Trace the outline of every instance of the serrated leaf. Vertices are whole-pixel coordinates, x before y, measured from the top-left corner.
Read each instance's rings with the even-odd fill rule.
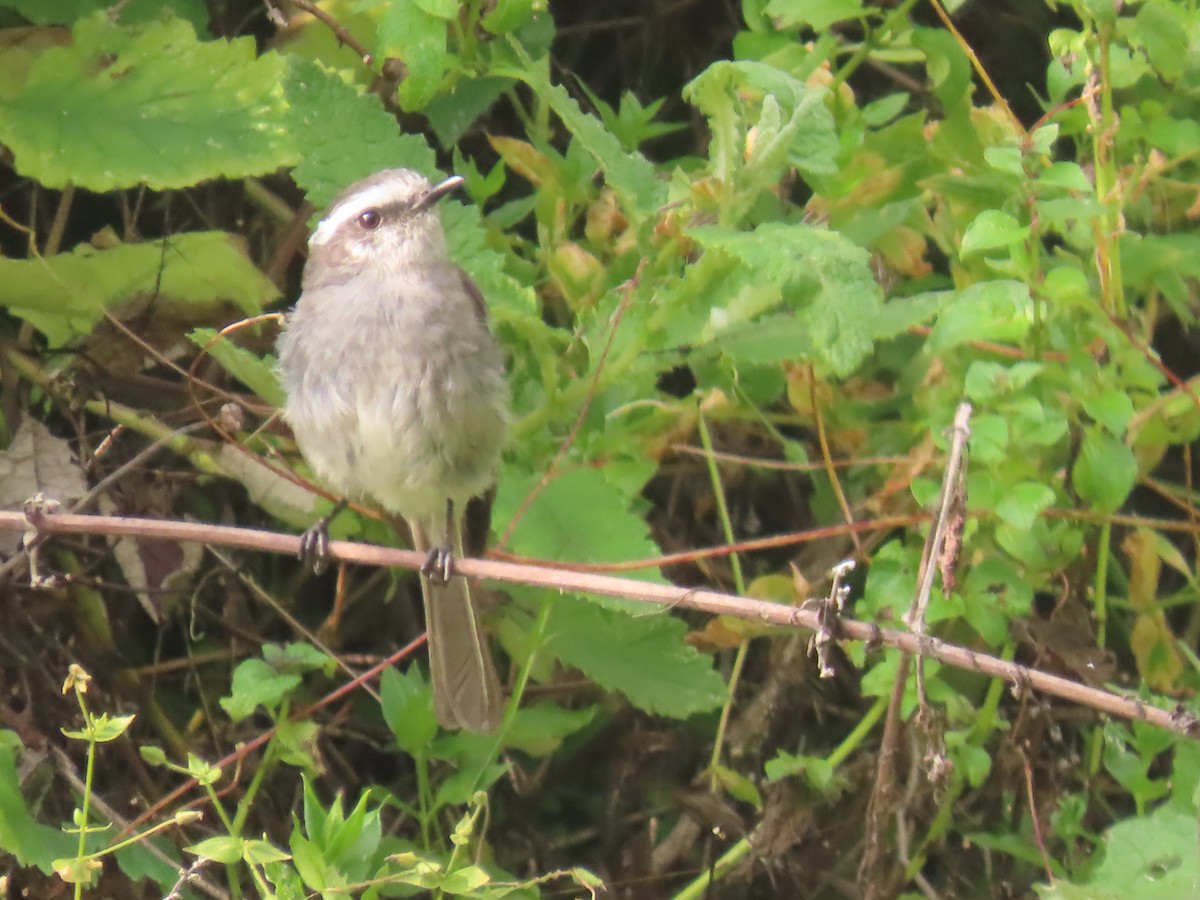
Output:
[[[284,88],[291,111],[289,130],[303,142],[303,153],[292,172],[294,179],[306,192],[311,203],[319,209],[323,208],[343,189],[354,182],[385,168],[405,167],[431,177],[437,172],[435,154],[422,137],[402,132],[377,95],[367,93],[338,74],[310,61],[291,57]]]
[[[1079,496],[1101,511],[1115,512],[1126,499],[1135,484],[1138,472],[1138,463],[1130,448],[1121,440],[1100,429],[1092,428],[1086,433],[1072,472],[1072,482]]]
[[[34,325],[56,347],[90,332],[104,311],[139,297],[154,297],[158,316],[174,304],[180,304],[179,317],[192,320],[204,316],[231,317],[236,309],[253,316],[278,297],[278,289],[251,263],[239,238],[222,231],[179,233],[162,241],[121,245],[101,250],[83,244],[68,253],[26,260],[0,258],[0,305]]]
[[[681,718],[716,708],[724,701],[725,684],[708,659],[685,642],[686,625],[668,613],[651,608],[640,616],[603,608],[575,597],[564,596],[554,600],[547,648],[566,663],[579,669],[604,688],[622,693],[636,706],[652,713]]]
[[[653,557],[661,552],[651,539],[645,519],[630,510],[636,498],[624,493],[598,469],[581,468],[566,471],[553,479],[540,490],[513,530],[508,545],[515,552],[527,557],[570,562],[610,562]],[[542,476],[509,470],[501,476],[495,504],[496,521],[508,521],[524,503],[525,498]],[[641,611],[640,604],[609,598],[596,598],[596,602],[615,608]],[[640,573],[645,580],[662,581],[661,576],[656,571]],[[645,465],[645,478],[651,477],[653,467]]]
[[[542,67],[532,64],[523,67],[502,69],[494,72],[523,82],[544,102],[549,105],[578,142],[596,161],[605,174],[605,181],[622,199],[628,215],[653,212],[666,200],[666,184],[658,179],[654,166],[639,152],[627,152],[614,135],[608,131],[598,119],[583,112],[572,96],[560,85],[551,84]]]
[[[744,286],[770,284],[779,289],[782,297],[796,307],[795,318],[801,325],[805,339],[802,344],[797,333],[798,356],[807,351],[841,378],[853,372],[872,351],[875,320],[883,306],[882,293],[871,271],[869,253],[836,233],[804,225],[771,222],[747,232],[714,226],[692,228],[689,234],[710,251],[730,255],[740,261]]]
[[[284,59],[274,52],[258,55],[252,37],[201,43],[186,20],[172,18],[125,28],[100,12],[75,24],[71,46],[48,49],[39,55],[19,95],[0,101],[0,140],[14,151],[17,171],[56,189],[69,183],[99,192],[145,184],[155,189],[181,188],[214,177],[236,178],[269,172],[300,158],[285,129],[286,107],[279,85],[284,73]]]

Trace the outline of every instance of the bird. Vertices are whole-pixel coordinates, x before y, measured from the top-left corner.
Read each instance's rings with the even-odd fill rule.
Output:
[[[472,535],[485,535],[509,417],[509,398],[503,350],[489,329],[486,301],[468,274],[451,260],[438,210],[439,201],[464,184],[458,175],[432,182],[409,168],[383,170],[347,187],[334,200],[310,237],[300,297],[286,319],[277,344],[279,374],[286,396],[283,412],[300,452],[320,481],[349,501],[366,501],[407,522],[415,548],[429,555],[419,574],[425,609],[435,715],[443,728],[490,732],[499,726],[503,707],[501,686],[466,578],[454,572],[454,559],[464,553],[464,512],[472,516],[465,529],[472,554],[482,552]],[[332,513],[306,531],[301,552],[318,563],[328,552],[327,525]]]

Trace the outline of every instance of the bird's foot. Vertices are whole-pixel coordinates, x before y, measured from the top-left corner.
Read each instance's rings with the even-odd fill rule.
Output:
[[[319,574],[325,570],[330,558],[328,526],[328,520],[323,518],[301,534],[298,556],[307,565],[311,566],[314,573]]]
[[[421,572],[432,582],[436,584],[446,584],[454,573],[454,551],[448,547],[435,547],[430,550],[426,560],[421,568]]]

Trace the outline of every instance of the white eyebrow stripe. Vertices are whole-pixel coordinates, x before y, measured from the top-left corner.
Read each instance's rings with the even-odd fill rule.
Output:
[[[374,207],[383,207],[392,202],[406,198],[414,194],[411,184],[392,182],[378,184],[349,196],[340,203],[321,221],[309,240],[310,247],[326,243],[341,226],[364,210]]]

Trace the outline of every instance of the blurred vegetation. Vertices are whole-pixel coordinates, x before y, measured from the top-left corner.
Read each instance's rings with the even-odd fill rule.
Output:
[[[928,627],[942,639],[1194,713],[1200,616],[1192,449],[1200,431],[1196,329],[1200,275],[1200,11],[1190,1],[664,0],[591,4],[537,0],[330,0],[316,4],[230,0],[0,0],[0,508],[15,509],[38,489],[102,512],[301,530],[327,509],[278,417],[271,319],[224,329],[295,300],[308,229],[338,189],[385,166],[462,174],[468,198],[442,207],[452,253],[480,285],[509,358],[515,417],[493,518],[498,553],[564,564],[641,564],[635,575],[795,604],[827,592],[833,565],[856,560],[849,615],[889,626],[909,608],[956,405],[972,402],[966,519],[953,583],[933,590]],[[487,613],[517,707],[498,737],[438,732],[420,661],[385,669],[375,688],[312,705],[422,632],[414,583],[405,574],[357,569],[315,577],[291,559],[144,539],[54,538],[40,559],[70,580],[35,592],[10,536],[0,586],[0,848],[13,896],[281,896],[655,897],[1188,896],[1197,880],[1198,744],[930,663],[923,688],[938,715],[918,720],[916,683],[893,653],[846,643],[828,680],[806,654],[807,636],[609,600],[506,585]],[[393,537],[367,510],[337,516],[333,536],[386,543]],[[881,747],[894,756],[885,808],[872,801]],[[765,551],[738,543],[782,535]]]

